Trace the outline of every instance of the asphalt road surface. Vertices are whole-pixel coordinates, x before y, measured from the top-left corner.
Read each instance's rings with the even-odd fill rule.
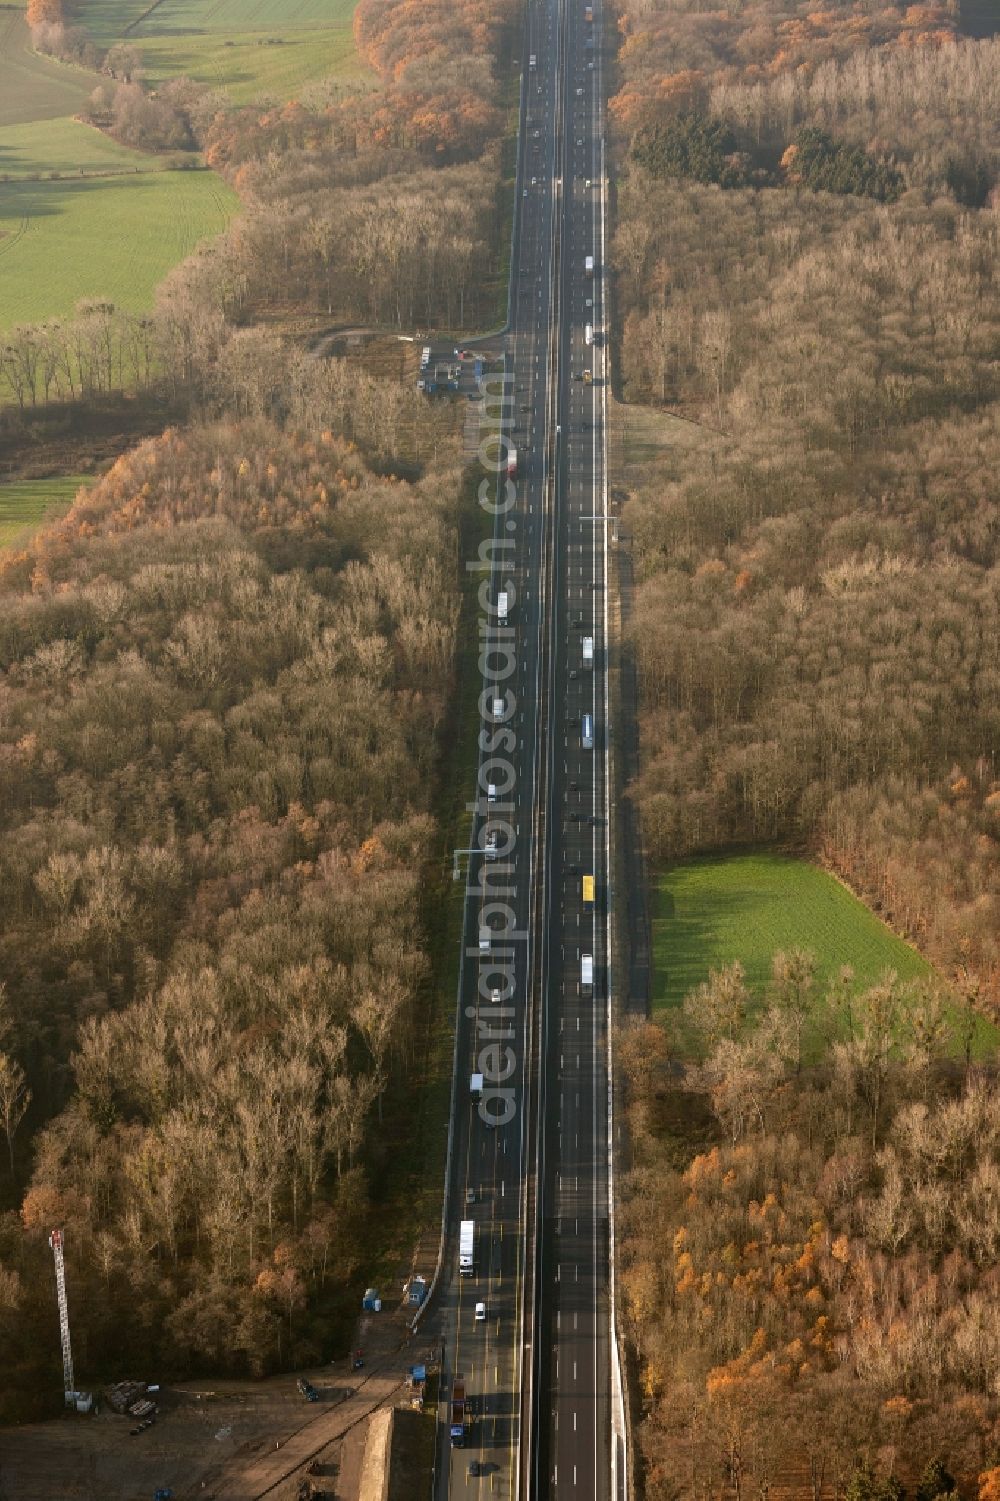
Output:
[[[470,812],[470,845],[455,861],[467,875],[465,934],[458,1000],[456,1088],[443,1266],[432,1327],[443,1343],[443,1374],[436,1470],[437,1496],[618,1498],[624,1495],[609,1304],[608,1005],[610,973],[605,415],[603,127],[599,5],[589,22],[583,0],[530,0],[521,111],[510,313],[503,382],[488,392],[487,415],[518,455],[515,484],[496,474],[481,492],[497,501],[483,572],[483,718],[478,796]],[[455,1377],[463,1377],[468,1407],[460,1444],[451,1442]],[[474,1269],[459,1269],[459,1225],[474,1223]],[[506,622],[492,610],[502,589],[510,603]],[[472,1098],[471,1076],[484,1072],[484,1097]],[[495,833],[496,859],[480,853]]]

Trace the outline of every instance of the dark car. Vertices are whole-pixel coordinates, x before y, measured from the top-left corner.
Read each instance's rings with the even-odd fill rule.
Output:
[[[486,1467],[480,1462],[476,1460],[472,1460],[469,1464],[468,1469],[468,1473],[470,1477],[479,1477],[486,1473]]]
[[[315,1387],[306,1379],[300,1377],[297,1381],[297,1387],[301,1395],[311,1402],[315,1402],[319,1400],[319,1394]]]

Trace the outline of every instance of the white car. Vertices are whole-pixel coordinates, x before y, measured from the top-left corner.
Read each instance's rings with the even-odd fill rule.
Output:
[[[584,91],[582,87],[578,87],[576,90],[576,97],[581,98],[583,95]]]
[[[492,988],[490,996],[491,1004],[499,1004],[501,999],[501,992],[500,988]]]
[[[585,304],[586,308],[591,309],[593,306],[593,300],[590,296],[585,299]]]
[[[475,1313],[474,1317],[476,1322],[486,1322],[486,1306],[485,1302],[478,1302],[475,1306]]]

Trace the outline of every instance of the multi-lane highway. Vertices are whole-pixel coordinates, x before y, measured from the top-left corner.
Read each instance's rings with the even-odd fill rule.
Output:
[[[474,567],[482,579],[480,765],[467,855],[455,855],[467,875],[464,943],[457,1008],[456,1071],[442,1268],[435,1298],[444,1354],[435,1487],[440,1498],[488,1488],[491,1496],[610,1498],[625,1496],[619,1375],[611,1329],[609,1140],[610,861],[605,428],[604,173],[599,6],[579,0],[529,0],[521,106],[510,309],[503,377],[486,394],[481,500],[488,523]],[[465,1387],[466,1421],[461,1443],[452,1444],[452,1397],[458,1376]],[[472,1221],[474,1268],[459,1268],[460,1224]],[[510,446],[518,451],[513,483],[504,470]],[[501,592],[508,598],[506,619],[496,608]]]

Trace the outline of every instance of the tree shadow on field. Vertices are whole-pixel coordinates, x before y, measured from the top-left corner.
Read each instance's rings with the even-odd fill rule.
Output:
[[[750,913],[760,908],[761,892],[748,883],[747,889],[699,890],[693,900],[680,913],[673,892],[660,887],[656,896],[653,915],[654,951],[656,958],[656,981],[654,989],[661,1005],[672,1010],[680,1007],[686,995],[707,978],[710,969],[717,969],[745,956],[725,946],[721,935],[732,926],[741,913]]]

